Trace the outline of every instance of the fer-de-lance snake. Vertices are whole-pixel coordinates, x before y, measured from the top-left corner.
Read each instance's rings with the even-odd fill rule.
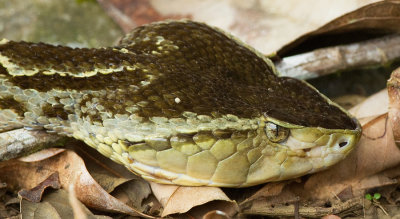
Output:
[[[167,21],[138,27],[124,37],[117,46],[104,48],[74,48],[39,43],[19,42],[0,40],[0,132],[23,127],[46,130],[53,133],[70,136],[83,141],[114,161],[124,165],[133,172],[147,180],[168,184],[195,186],[245,187],[271,181],[277,181],[292,178],[322,170],[342,160],[354,147],[361,135],[360,123],[346,111],[331,101],[306,82],[291,78],[279,76],[272,62],[261,54],[230,35],[201,23],[189,21]]]

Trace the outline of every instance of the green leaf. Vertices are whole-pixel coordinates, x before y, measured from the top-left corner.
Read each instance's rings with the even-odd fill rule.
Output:
[[[371,194],[366,194],[365,197],[366,199],[371,201],[372,199],[372,198]]]
[[[379,193],[375,193],[373,197],[375,200],[379,200],[381,198],[381,194]]]

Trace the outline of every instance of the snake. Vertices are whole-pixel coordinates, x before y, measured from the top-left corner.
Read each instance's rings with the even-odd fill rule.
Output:
[[[67,46],[7,40],[0,40],[0,132],[21,128],[37,129],[81,140],[115,162],[123,165],[138,176],[153,182],[186,186],[245,187],[294,178],[326,169],[345,158],[360,140],[361,127],[357,119],[306,82],[293,78],[280,76],[271,60],[256,50],[225,31],[203,23],[187,20],[171,20],[152,23],[135,28],[121,39],[117,46],[97,48],[72,48]]]

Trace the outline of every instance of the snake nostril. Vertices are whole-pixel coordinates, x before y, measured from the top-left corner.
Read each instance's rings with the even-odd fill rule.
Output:
[[[342,142],[340,142],[339,145],[341,147],[343,147],[347,145],[349,143],[346,141]]]

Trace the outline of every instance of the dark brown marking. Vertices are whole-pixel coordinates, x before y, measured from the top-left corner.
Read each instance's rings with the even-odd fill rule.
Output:
[[[15,100],[11,97],[6,97],[8,98],[0,99],[0,109],[10,109],[12,110],[20,116],[23,116],[25,111],[25,108],[23,104]]]
[[[116,67],[138,65],[139,69],[131,71],[125,69],[121,72],[104,75],[100,74],[87,78],[80,78],[68,76],[38,74],[30,77],[8,77],[9,81],[23,89],[32,88],[41,91],[47,91],[53,88],[77,90],[105,90],[108,97],[100,99],[100,104],[110,113],[127,113],[126,108],[140,102],[138,115],[147,118],[152,116],[179,117],[185,111],[217,117],[226,114],[233,114],[247,119],[265,115],[294,124],[335,129],[355,129],[357,124],[338,108],[329,104],[319,93],[299,80],[285,77],[277,77],[267,63],[253,52],[222,33],[201,23],[191,22],[171,22],[167,23],[158,23],[137,28],[124,38],[118,48],[125,48],[132,53],[115,52],[112,48],[100,49],[73,49],[66,47],[24,43],[10,43],[0,46],[0,54],[5,54],[18,64],[27,69],[34,67],[44,70],[52,68],[71,71],[75,73],[92,69],[96,66],[111,65]],[[142,86],[143,81],[147,81],[150,74],[155,78],[149,85]],[[160,42],[160,36],[166,40]]]
[[[44,115],[49,118],[60,118],[64,120],[68,120],[68,114],[72,114],[73,112],[65,110],[63,105],[62,104],[58,104],[52,105],[47,103],[42,106],[42,110]]]
[[[0,64],[0,74],[7,75],[8,75],[8,73],[6,69]]]

